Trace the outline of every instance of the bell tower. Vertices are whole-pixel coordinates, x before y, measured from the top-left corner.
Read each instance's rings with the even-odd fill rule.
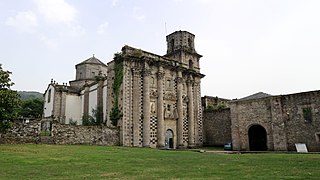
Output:
[[[167,46],[167,54],[164,56],[173,59],[183,64],[183,66],[192,70],[195,70],[196,72],[200,72],[200,66],[199,61],[202,56],[196,52],[194,43],[195,35],[186,31],[176,31],[166,36]]]

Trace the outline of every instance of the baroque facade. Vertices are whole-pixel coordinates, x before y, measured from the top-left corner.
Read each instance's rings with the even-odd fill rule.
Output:
[[[53,118],[63,123],[75,122],[82,125],[81,117],[85,114],[93,115],[92,109],[102,108],[100,112],[104,122],[107,126],[118,126],[120,129],[120,144],[126,146],[161,148],[184,148],[189,147],[202,146],[202,118],[201,95],[201,78],[205,77],[200,72],[200,65],[199,61],[202,56],[197,53],[194,46],[194,35],[186,31],[177,31],[166,36],[167,44],[167,53],[163,56],[158,55],[128,46],[123,47],[121,53],[116,55],[114,60],[110,62],[106,65],[96,58],[92,57],[76,66],[76,80],[70,82],[70,87],[67,84],[59,85],[53,81],[50,83],[45,93],[44,118]]]

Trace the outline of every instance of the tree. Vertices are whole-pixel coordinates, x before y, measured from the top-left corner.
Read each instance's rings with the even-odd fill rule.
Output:
[[[33,98],[35,99],[29,99],[22,101],[21,100],[21,104],[19,108],[19,115],[21,118],[21,116],[25,118],[40,118],[43,112],[43,100],[42,100],[38,98]]]
[[[2,69],[2,65],[0,63],[0,131],[2,132],[9,128],[10,126],[9,122],[17,118],[17,110],[16,112],[19,102],[19,96],[17,92],[10,89],[12,85],[14,85],[10,78],[10,74],[13,74],[9,71],[6,71]]]

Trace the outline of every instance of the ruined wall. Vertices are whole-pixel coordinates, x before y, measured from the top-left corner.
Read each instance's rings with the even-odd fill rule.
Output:
[[[283,113],[286,120],[286,130],[288,142],[288,150],[295,150],[294,143],[306,143],[307,147],[309,151],[320,151],[320,145],[319,141],[320,131],[320,91],[316,91],[312,92],[308,92],[288,95],[282,97],[283,109]],[[310,108],[311,110],[311,115],[312,119],[311,121],[307,121],[304,116],[303,109]]]
[[[52,144],[83,144],[106,145],[119,145],[119,131],[116,129],[112,129],[105,126],[84,126],[66,125],[58,123],[52,123],[51,136],[40,136],[44,134],[44,132],[41,132],[41,120],[34,120],[29,123],[25,124],[21,123],[14,123],[12,127],[5,133],[0,135],[0,144],[9,144],[32,143],[43,143],[45,144],[49,142]]]
[[[221,146],[228,142],[231,142],[231,123],[230,110],[228,107],[227,109],[215,110],[208,110],[204,111],[203,118],[203,125],[204,143],[203,141],[204,146]]]
[[[41,122],[36,120],[35,121],[31,121],[31,122],[26,124],[20,123],[13,123],[11,128],[5,133],[0,134],[0,144],[14,144],[33,143],[39,143],[40,139],[40,132]]]

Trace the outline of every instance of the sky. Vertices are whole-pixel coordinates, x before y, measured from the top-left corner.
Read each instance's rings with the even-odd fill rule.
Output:
[[[178,30],[189,31],[195,35],[195,47],[197,52],[203,56],[200,61],[201,73],[206,75],[202,80],[202,95],[215,96],[232,99],[244,97],[259,92],[263,92],[274,95],[289,94],[305,91],[320,90],[320,0],[165,0],[28,0],[0,0],[0,62],[4,69],[12,72],[11,79],[15,84],[12,89],[19,90],[44,92],[50,82],[51,78],[61,84],[75,79],[75,65],[89,58],[94,54],[97,58],[106,63],[112,60],[114,53],[119,52],[124,45],[128,45],[161,55],[166,54],[166,35]]]

